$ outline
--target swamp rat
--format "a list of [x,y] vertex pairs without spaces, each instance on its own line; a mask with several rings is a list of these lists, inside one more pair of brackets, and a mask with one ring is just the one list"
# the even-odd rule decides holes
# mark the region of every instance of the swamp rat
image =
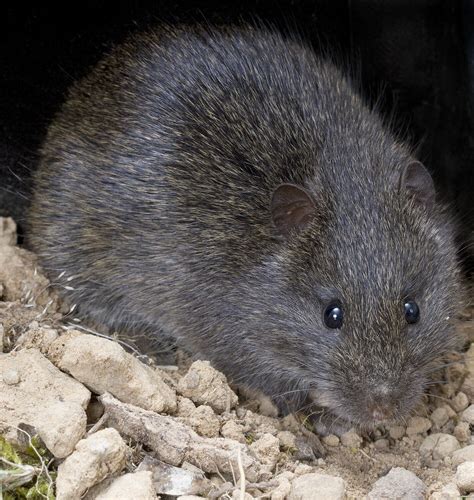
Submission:
[[185,26],[171,29],[164,27],[131,37],[98,63],[91,73],[73,86],[43,145],[30,218],[30,243],[47,273],[71,303],[77,304],[81,314],[115,329],[171,336],[190,351],[202,353],[233,381],[266,392],[284,412],[306,407],[322,412],[321,429],[329,422],[367,427],[406,417],[418,402],[433,370],[440,366],[442,357],[458,345],[449,319],[458,311],[460,286],[452,224],[446,211],[436,200],[433,182],[427,170],[361,99],[345,75],[298,40],[268,30],[251,27],[219,28]]

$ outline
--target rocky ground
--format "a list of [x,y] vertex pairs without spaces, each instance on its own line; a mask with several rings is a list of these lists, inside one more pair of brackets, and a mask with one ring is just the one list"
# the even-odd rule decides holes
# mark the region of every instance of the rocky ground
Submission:
[[[11,219],[0,219],[0,347],[0,436],[0,478],[5,498],[19,498],[98,499],[133,499],[178,498],[182,500],[267,498],[274,500],[292,499],[440,499],[474,498],[474,343],[463,356],[455,356],[438,384],[406,424],[380,428],[363,437],[353,430],[341,436],[329,435],[320,440],[311,431],[302,417],[275,418],[275,410],[265,397],[240,392],[205,361],[188,361],[184,356],[177,366],[154,366],[105,335],[92,331],[74,318],[74,311],[60,301],[49,283],[37,267],[35,256],[16,245],[15,225]],[[458,326],[465,334],[468,343],[474,341],[474,327],[469,311],[465,313]],[[24,460],[28,451],[37,462]]]

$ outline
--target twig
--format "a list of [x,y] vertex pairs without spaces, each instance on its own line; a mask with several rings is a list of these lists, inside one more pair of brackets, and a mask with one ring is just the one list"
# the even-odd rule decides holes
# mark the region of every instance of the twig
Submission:
[[94,433],[104,425],[108,418],[109,414],[105,411],[101,417],[99,419],[91,428],[87,433],[88,437],[89,436]]
[[240,476],[240,500],[245,500],[245,489],[246,485],[244,468],[243,468],[240,448],[238,448],[238,452],[237,457],[238,465]]

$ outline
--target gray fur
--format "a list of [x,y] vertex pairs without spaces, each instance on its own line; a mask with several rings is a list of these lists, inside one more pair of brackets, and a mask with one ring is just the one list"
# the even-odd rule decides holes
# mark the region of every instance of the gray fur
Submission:
[[[414,160],[408,148],[396,139],[358,97],[347,80],[331,63],[323,61],[300,43],[258,28],[212,29],[184,27],[180,29],[161,28],[133,38],[117,48],[71,90],[68,98],[52,125],[43,148],[32,210],[30,243],[53,280],[64,271],[59,288],[91,319],[119,329],[156,329],[174,337],[193,352],[202,352],[233,380],[267,392],[284,409],[294,410],[308,402],[308,390],[332,414],[360,425],[374,423],[372,408],[391,407],[393,419],[405,417],[418,401],[430,372],[442,356],[457,345],[448,318],[459,309],[459,281],[450,223],[441,206],[428,208],[398,189],[404,167]],[[303,186],[314,199],[315,215],[305,228],[281,238],[272,222],[270,204],[274,190],[283,182]],[[323,308],[334,298],[342,300],[346,318],[342,330],[329,330],[322,321]],[[405,297],[416,299],[422,311],[419,324],[407,325],[402,311]]]

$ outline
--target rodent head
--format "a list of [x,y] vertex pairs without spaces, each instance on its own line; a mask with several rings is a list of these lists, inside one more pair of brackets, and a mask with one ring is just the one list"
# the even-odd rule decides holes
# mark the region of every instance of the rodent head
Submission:
[[400,170],[396,182],[392,179],[369,190],[356,185],[350,190],[351,206],[341,200],[345,193],[324,192],[313,194],[299,186],[284,184],[275,190],[272,201],[272,213],[274,224],[287,243],[284,247],[285,255],[279,259],[280,270],[285,276],[285,292],[292,305],[293,324],[297,326],[303,347],[299,350],[298,375],[312,391],[314,402],[340,417],[357,425],[370,427],[383,421],[395,421],[405,418],[418,402],[426,386],[430,373],[440,365],[440,358],[456,346],[456,337],[451,333],[450,320],[459,307],[457,292],[458,280],[455,252],[447,223],[440,208],[434,204],[434,188],[429,172],[418,162],[410,162]]

